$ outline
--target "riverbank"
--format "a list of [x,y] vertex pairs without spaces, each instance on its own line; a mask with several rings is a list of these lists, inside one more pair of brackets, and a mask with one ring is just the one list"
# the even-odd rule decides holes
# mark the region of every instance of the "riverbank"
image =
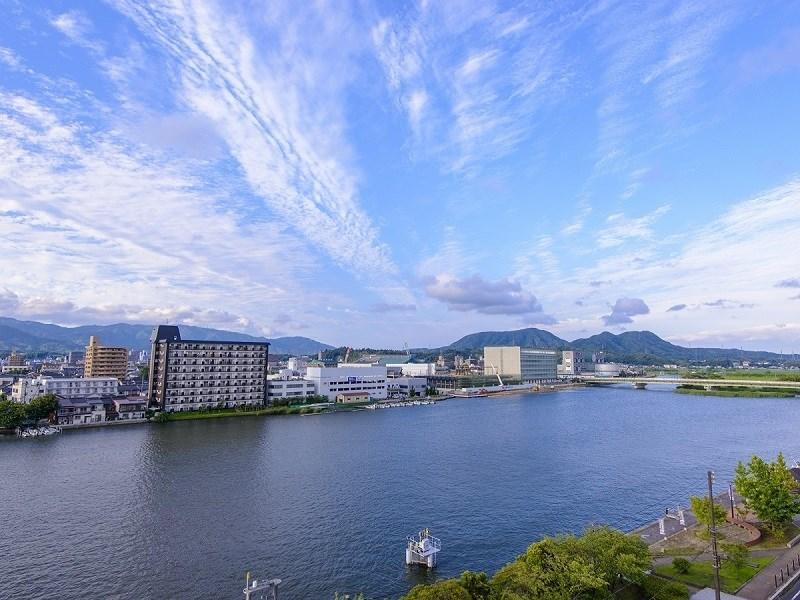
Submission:
[[800,389],[783,389],[731,386],[705,386],[693,384],[683,384],[676,386],[675,391],[680,394],[707,396],[730,397],[763,398],[790,398],[800,395]]
[[223,409],[207,411],[163,412],[150,420],[155,423],[190,420],[260,416],[289,415],[318,414],[326,411],[327,409],[316,406],[282,406],[280,407],[267,407],[254,410]]

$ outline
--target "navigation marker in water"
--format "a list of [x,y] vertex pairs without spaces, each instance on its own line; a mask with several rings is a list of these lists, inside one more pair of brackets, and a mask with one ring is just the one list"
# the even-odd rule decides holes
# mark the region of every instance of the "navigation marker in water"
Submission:
[[419,564],[432,569],[436,566],[438,553],[441,549],[441,541],[437,538],[431,536],[427,527],[415,536],[408,536],[407,540],[406,557],[406,565]]

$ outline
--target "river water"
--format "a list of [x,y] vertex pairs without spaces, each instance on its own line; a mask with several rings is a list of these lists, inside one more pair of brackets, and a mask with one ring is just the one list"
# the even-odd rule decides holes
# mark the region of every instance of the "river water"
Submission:
[[206,420],[76,431],[44,439],[0,439],[0,598],[109,598],[116,599],[177,598],[240,599],[246,570],[260,576],[280,577],[282,599],[329,599],[339,593],[364,592],[368,598],[395,598],[432,575],[404,565],[404,537],[428,526],[444,542],[436,577],[454,576],[466,569],[495,571],[542,535],[581,530],[591,523],[607,523],[626,530],[653,519],[691,494],[704,492],[706,469],[715,469],[719,486],[727,486],[736,462],[755,453],[771,458],[782,450],[788,459],[800,458],[797,400],[683,396],[666,388],[641,391],[619,386],[507,397],[444,401],[436,405],[328,415]]

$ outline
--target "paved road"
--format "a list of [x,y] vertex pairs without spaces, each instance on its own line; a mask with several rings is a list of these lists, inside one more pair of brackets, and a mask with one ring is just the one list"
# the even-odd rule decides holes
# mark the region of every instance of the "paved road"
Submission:
[[796,600],[800,599],[800,580],[793,585],[780,595],[780,600]]

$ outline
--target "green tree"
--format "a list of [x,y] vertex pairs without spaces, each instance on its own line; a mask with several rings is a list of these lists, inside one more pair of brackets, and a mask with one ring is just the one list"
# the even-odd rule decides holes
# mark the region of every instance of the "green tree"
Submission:
[[728,562],[737,570],[738,570],[746,566],[750,553],[748,548],[742,544],[727,544],[723,546],[723,550],[725,551]]
[[461,586],[457,580],[451,579],[442,581],[429,585],[418,585],[411,589],[408,594],[403,597],[404,600],[472,600],[468,591]]
[[149,380],[149,365],[138,365],[137,369],[139,374],[139,377],[143,379],[144,380]]
[[680,574],[684,574],[688,573],[691,567],[691,562],[685,558],[681,557],[677,557],[672,560],[672,565],[676,573]]
[[52,414],[57,411],[59,405],[57,398],[54,394],[46,394],[34,398],[24,407],[28,418],[35,421],[47,418]]
[[0,401],[0,429],[12,429],[20,426],[26,417],[26,413],[24,405],[8,400]]
[[793,493],[797,485],[791,472],[786,465],[783,455],[779,454],[775,462],[770,463],[754,455],[748,465],[740,462],[737,466],[734,484],[737,490],[743,497],[747,508],[753,511],[763,524],[772,532],[777,534],[792,522],[793,517],[800,512],[800,501]]
[[644,572],[651,567],[651,557],[647,544],[638,537],[626,534],[607,526],[590,528],[585,531],[582,537],[578,538],[583,553],[595,566],[595,570],[608,584],[612,592],[632,581],[641,582],[644,577]]
[[506,566],[496,573],[492,580],[492,586],[497,598],[501,600],[513,600],[529,598],[547,598],[553,600],[570,600],[582,594],[598,593],[608,589],[608,584],[595,571],[594,565],[577,551],[576,537],[572,536],[563,536],[558,538],[546,538],[539,542],[532,544],[520,558]]
[[[692,512],[699,523],[709,530],[711,522],[711,515],[709,499],[706,497],[691,496],[690,500]],[[724,507],[717,503],[714,503],[713,506],[715,522],[719,524],[725,522],[727,512]]]
[[459,578],[459,583],[468,593],[471,600],[489,600],[492,590],[486,573],[480,572],[464,571]]

